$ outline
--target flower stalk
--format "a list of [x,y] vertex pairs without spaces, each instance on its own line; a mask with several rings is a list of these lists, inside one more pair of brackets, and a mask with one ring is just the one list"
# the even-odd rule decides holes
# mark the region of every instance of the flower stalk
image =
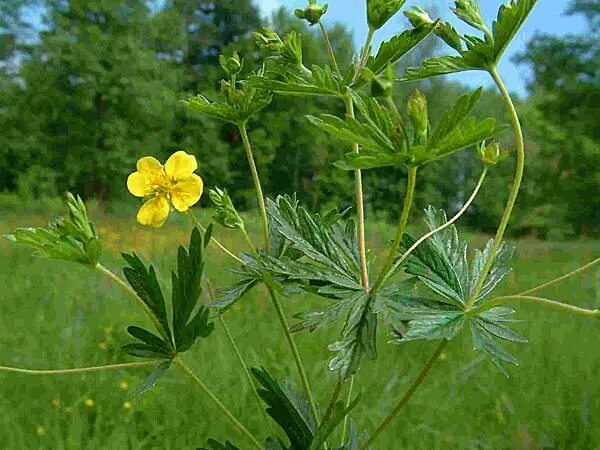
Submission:
[[4,366],[0,366],[0,372],[8,372],[26,375],[43,376],[70,375],[115,370],[120,370],[133,368],[158,366],[164,362],[164,360],[151,360],[153,361],[132,362],[108,365],[66,369],[53,369],[49,370],[41,369],[28,369]]

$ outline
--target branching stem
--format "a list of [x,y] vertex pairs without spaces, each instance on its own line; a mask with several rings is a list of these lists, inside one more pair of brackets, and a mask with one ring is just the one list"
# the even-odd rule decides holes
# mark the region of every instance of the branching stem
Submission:
[[573,271],[552,280],[531,289],[522,292],[517,295],[529,295],[533,293],[563,281],[571,277],[582,273],[585,271],[590,269],[599,263],[600,263],[600,258],[597,258],[589,263]]
[[270,251],[269,230],[268,219],[264,197],[260,180],[255,162],[251,145],[247,134],[246,123],[242,123],[238,127],[241,135],[246,155],[253,181],[260,213],[262,222],[263,234],[265,248],[267,255]]
[[[228,249],[215,238],[211,236],[211,242],[215,244],[220,250],[228,256],[233,259],[240,264],[243,265],[246,263],[238,257],[232,252]],[[195,224],[200,230],[203,234],[206,230],[206,229],[199,220],[191,209],[188,209],[188,212]]]
[[384,282],[389,271],[392,266],[405,231],[413,201],[415,190],[417,174],[417,167],[410,167],[408,170],[407,188],[402,211],[396,231],[396,234],[393,242],[391,246],[386,260],[378,278],[371,292],[373,296]]
[[484,284],[500,246],[518,196],[523,176],[525,160],[524,142],[522,130],[517,111],[511,98],[498,72],[496,67],[490,67],[489,72],[501,93],[509,113],[514,130],[516,140],[517,160],[516,171],[510,195],[493,242],[492,248],[486,261],[477,284],[467,304],[468,307],[472,307]]

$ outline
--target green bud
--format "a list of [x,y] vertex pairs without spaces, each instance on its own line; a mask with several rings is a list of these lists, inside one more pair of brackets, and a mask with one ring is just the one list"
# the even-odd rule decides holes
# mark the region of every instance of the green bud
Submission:
[[404,4],[406,0],[367,0],[367,17],[369,26],[372,30],[376,30],[380,28],[396,14]]
[[363,79],[371,84],[371,95],[374,97],[381,97],[386,98],[392,96],[394,82],[395,78],[395,74],[391,65],[388,65],[387,69],[382,75],[377,75],[367,68],[364,69],[363,74]]
[[223,55],[219,55],[219,61],[223,69],[227,74],[231,75],[235,75],[241,72],[243,68],[243,59],[241,62],[237,53],[238,52],[234,52],[232,57],[227,58]]
[[322,6],[317,5],[316,2],[311,2],[304,10],[300,9],[295,9],[294,12],[295,16],[300,19],[305,20],[311,25],[315,25],[321,20],[322,16],[326,13],[328,9],[328,5],[326,4]]
[[427,101],[424,95],[419,90],[415,90],[409,97],[408,102],[408,114],[414,127],[414,143],[417,145],[426,143],[428,138],[429,126],[428,118]]
[[495,165],[507,156],[506,152],[501,152],[499,144],[495,141],[490,142],[492,143],[486,145],[483,141],[478,148],[479,157],[484,164],[490,166]]
[[298,66],[302,66],[302,46],[301,35],[293,30],[282,40],[278,34],[268,28],[264,28],[262,33],[257,32],[253,33],[257,46],[261,48],[277,54],[289,63]]
[[245,226],[243,221],[236,210],[227,192],[218,188],[215,188],[209,192],[209,196],[214,205],[215,205],[216,211],[213,218],[216,222],[225,227],[231,229],[237,229],[244,230]]
[[404,14],[413,26],[413,27],[417,27],[429,25],[433,24],[434,22],[425,10],[424,10],[418,6],[413,6],[413,8],[404,12]]

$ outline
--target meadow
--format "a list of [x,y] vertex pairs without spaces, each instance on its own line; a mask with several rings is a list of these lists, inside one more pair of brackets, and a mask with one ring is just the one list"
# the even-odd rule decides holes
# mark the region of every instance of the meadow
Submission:
[[[600,324],[583,318],[528,305],[516,305],[522,323],[516,325],[517,331],[528,337],[530,343],[509,346],[521,365],[511,368],[508,379],[487,360],[471,350],[464,335],[450,343],[428,379],[376,447],[382,449],[592,449],[600,442],[600,348],[599,344]],[[134,395],[149,369],[140,368],[126,371],[52,377],[0,374],[0,446],[4,449],[182,449],[201,447],[208,437],[228,439],[242,446],[243,442],[189,380],[174,370],[152,390],[140,396]],[[129,341],[125,331],[128,324],[150,325],[127,295],[103,276],[75,264],[50,262],[31,256],[29,249],[0,241],[0,318],[0,364],[32,368],[64,368],[108,364],[133,360],[121,352],[119,346]],[[186,242],[191,225],[186,216],[172,217],[164,228],[153,231],[135,223],[135,204],[113,211],[95,206],[91,211],[106,248],[102,263],[120,273],[120,252],[133,250],[156,263],[161,278],[167,282],[178,242]],[[355,379],[355,392],[362,392],[362,402],[353,413],[371,431],[410,382],[436,344],[419,342],[399,346],[387,344],[387,331],[380,326],[377,361],[365,363]],[[285,340],[264,291],[256,289],[224,317],[250,366],[265,366],[276,376],[299,384]],[[252,431],[263,438],[270,430],[258,409],[223,329],[219,325],[208,339],[200,340],[184,359]],[[545,242],[522,238],[518,242],[514,271],[500,287],[503,293],[517,292],[578,267],[600,255],[599,241]],[[325,345],[333,341],[338,329],[314,335],[305,332],[296,336],[316,398],[329,399],[335,375],[324,376],[329,355]],[[598,306],[596,272],[591,272],[545,291],[548,297],[587,307]],[[59,212],[45,207],[30,210],[15,206],[0,208],[0,235],[20,226],[42,225]],[[206,273],[215,286],[225,286],[234,278],[225,268],[231,265],[217,249],[212,247]],[[369,223],[370,248],[382,249],[393,232],[386,224]],[[320,301],[299,296],[285,300],[284,306],[289,317],[306,308],[305,302]],[[219,228],[216,235],[231,248],[242,250],[244,242],[232,233]],[[250,233],[259,235],[259,223],[249,220]],[[210,211],[198,211],[204,223],[209,220]],[[471,235],[472,241],[482,244],[486,236]]]

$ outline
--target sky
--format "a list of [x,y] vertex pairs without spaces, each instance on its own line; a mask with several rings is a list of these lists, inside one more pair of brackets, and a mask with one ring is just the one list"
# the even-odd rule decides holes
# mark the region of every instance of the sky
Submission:
[[[579,16],[567,16],[563,14],[571,0],[539,0],[527,21],[503,57],[499,69],[510,90],[521,95],[526,95],[526,84],[529,77],[528,68],[512,63],[512,57],[526,49],[527,44],[537,32],[549,33],[559,35],[582,32],[586,27],[585,20]],[[322,0],[320,4],[329,3],[329,9],[324,18],[324,23],[340,22],[345,24],[353,31],[356,48],[362,47],[367,31],[365,0]],[[434,5],[441,14],[462,32],[470,29],[450,13],[449,9],[455,2],[451,0],[408,0],[404,9],[416,4],[423,6],[427,4]],[[401,32],[409,25],[403,15],[399,13],[378,32],[374,41],[376,48],[381,41]],[[307,4],[308,0],[254,0],[267,18],[273,10],[281,6],[287,9],[302,8]],[[475,72],[449,76],[473,86],[488,86],[492,84],[487,74]],[[489,24],[496,16],[501,0],[480,0],[482,14]]]

